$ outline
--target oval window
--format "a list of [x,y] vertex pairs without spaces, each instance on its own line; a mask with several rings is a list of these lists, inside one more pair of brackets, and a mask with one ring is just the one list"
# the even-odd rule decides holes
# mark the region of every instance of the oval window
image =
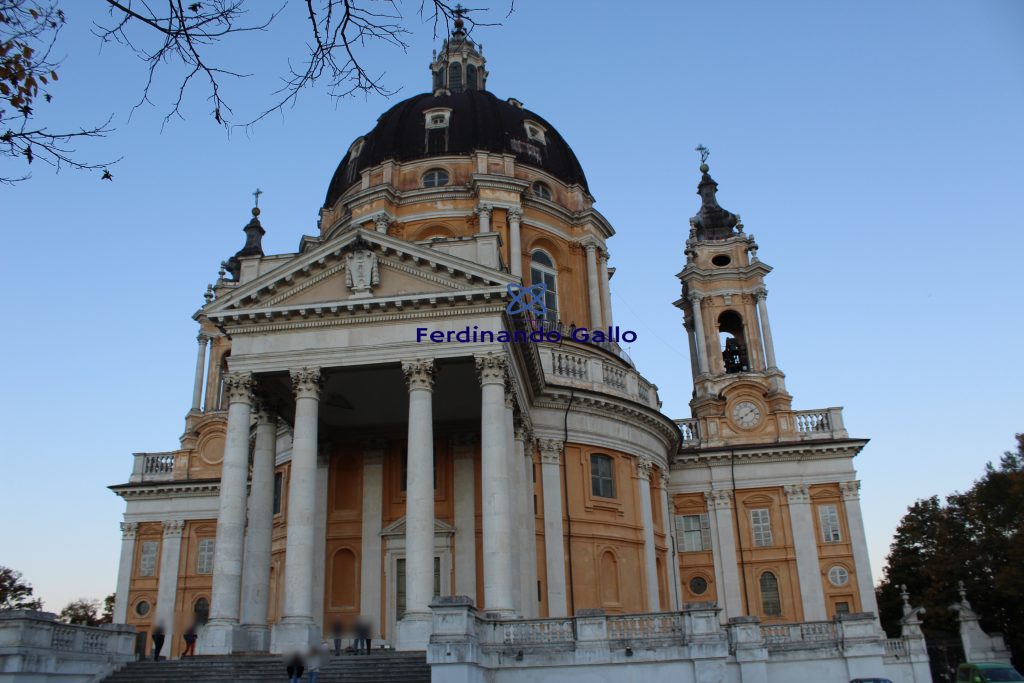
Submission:
[[722,267],[729,265],[731,262],[731,257],[725,254],[718,254],[712,258],[712,262],[715,266]]
[[707,591],[708,583],[704,577],[696,576],[691,579],[689,583],[689,589],[692,594],[697,595],[702,595]]
[[137,603],[135,607],[135,613],[141,617],[145,617],[150,611],[150,604],[144,600]]
[[433,188],[448,185],[450,177],[448,172],[443,169],[431,169],[422,176],[422,183],[424,188]]

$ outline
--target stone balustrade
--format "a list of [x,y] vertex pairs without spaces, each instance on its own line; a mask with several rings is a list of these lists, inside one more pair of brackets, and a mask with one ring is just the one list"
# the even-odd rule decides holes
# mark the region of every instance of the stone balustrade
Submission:
[[909,654],[909,648],[905,638],[889,638],[884,642],[885,652],[885,656],[894,658],[905,657]]
[[546,379],[549,383],[617,395],[655,409],[661,407],[656,386],[644,379],[636,370],[616,359],[610,358],[600,350],[596,349],[590,353],[586,352],[585,345],[574,346],[538,344],[537,348]]
[[0,611],[0,668],[7,680],[59,680],[73,683],[100,680],[125,664],[136,659],[134,654],[136,631],[134,627],[123,625],[105,625],[97,627],[67,624],[56,621],[56,614],[27,610]]
[[798,649],[804,647],[818,647],[823,643],[838,643],[838,635],[835,622],[804,622],[795,624],[761,625],[761,632],[762,638],[769,650],[780,649]]
[[[796,441],[842,439],[849,438],[844,425],[841,406],[825,408],[775,413],[781,441]],[[697,419],[683,419],[675,420],[682,433],[681,448],[713,447],[723,444],[723,435],[731,433],[736,429],[730,425],[727,416],[713,416]]]
[[699,419],[681,419],[675,421],[681,431],[682,437],[682,448],[700,445]]
[[173,452],[163,452],[159,453],[133,453],[134,459],[133,470],[129,481],[133,483],[146,482],[169,481],[173,479],[176,456]]

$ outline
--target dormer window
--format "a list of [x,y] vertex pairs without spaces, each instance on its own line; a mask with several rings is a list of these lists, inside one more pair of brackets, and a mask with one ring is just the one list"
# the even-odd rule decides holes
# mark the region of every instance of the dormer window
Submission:
[[425,150],[427,154],[445,154],[448,150],[448,131],[451,109],[444,108],[428,109],[424,112],[425,122]]
[[449,120],[451,109],[443,108],[437,108],[424,111],[425,121],[425,127],[430,128],[447,127],[449,124]]
[[524,124],[526,134],[529,140],[542,144],[546,144],[546,139],[545,137],[546,131],[544,127],[537,123],[532,121],[526,121]]
[[349,159],[353,160],[359,156],[363,148],[364,144],[364,138],[360,137],[352,143],[349,149],[348,154]]
[[422,175],[422,184],[424,188],[433,188],[448,185],[450,178],[448,171],[441,169],[431,169]]
[[552,198],[552,193],[550,187],[546,184],[540,181],[535,181],[532,186],[532,191],[535,196],[542,199],[551,200]]

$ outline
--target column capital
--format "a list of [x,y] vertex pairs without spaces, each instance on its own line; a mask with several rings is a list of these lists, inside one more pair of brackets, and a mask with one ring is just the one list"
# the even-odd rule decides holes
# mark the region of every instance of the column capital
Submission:
[[200,332],[197,336],[197,342],[200,347],[205,347],[208,342],[210,341],[211,337],[204,332]]
[[690,292],[686,297],[692,304],[696,305],[700,303],[704,297],[703,293],[695,292]]
[[163,523],[163,537],[181,537],[185,524],[184,520],[165,520]]
[[496,353],[492,352],[475,356],[475,362],[478,375],[481,385],[496,384],[504,384],[507,370],[507,357],[502,353]]
[[123,539],[134,539],[138,528],[138,524],[134,522],[121,522],[120,527]]
[[506,409],[514,409],[516,402],[515,392],[507,373],[506,374],[504,388],[504,404]]
[[557,465],[561,464],[561,457],[564,444],[563,440],[542,438],[537,440],[541,460],[542,464],[552,464]]
[[608,250],[604,248],[601,248],[598,254],[600,260],[601,260],[607,264],[610,258],[610,254]]
[[402,371],[406,380],[408,391],[420,390],[429,391],[433,391],[434,377],[436,370],[436,366],[433,359],[416,359],[412,360],[401,361]]
[[760,287],[753,292],[753,296],[755,297],[755,300],[760,301],[766,299],[768,292],[767,288],[763,287]]
[[530,429],[523,419],[519,417],[514,419],[514,440],[526,443],[530,441],[532,435]]
[[375,230],[380,233],[387,233],[388,229],[393,222],[395,222],[389,214],[385,212],[379,212],[372,217],[374,224]]
[[257,395],[254,399],[252,407],[254,413],[258,424],[276,423],[277,417],[276,413],[270,406],[267,400]]
[[853,481],[840,482],[839,486],[844,500],[860,500],[860,492],[861,482],[858,480],[851,480]]
[[494,208],[493,205],[486,203],[481,203],[474,209],[474,213],[478,215],[485,215],[489,218]]
[[732,507],[733,501],[733,496],[730,490],[718,489],[704,492],[705,499],[708,504],[716,509],[727,509]]
[[523,214],[522,209],[518,207],[511,207],[507,209],[507,218],[509,221],[513,221],[517,222],[521,221]]
[[585,250],[588,256],[588,257],[596,251],[599,247],[599,244],[594,240],[588,239],[580,242],[581,245]]
[[661,488],[667,490],[668,486],[670,482],[670,477],[668,473],[662,470],[659,475],[660,482]]
[[229,404],[234,403],[245,403],[251,405],[254,399],[253,394],[253,377],[251,372],[228,372],[224,374],[224,384],[228,397]]
[[634,464],[637,477],[643,480],[650,481],[654,464],[649,459],[643,458],[637,458]]
[[296,398],[311,398],[319,400],[320,394],[323,384],[320,368],[316,367],[302,367],[289,370],[293,388],[293,392]]
[[789,484],[784,487],[786,496],[789,503],[808,503],[810,500],[809,491],[807,485],[803,484]]

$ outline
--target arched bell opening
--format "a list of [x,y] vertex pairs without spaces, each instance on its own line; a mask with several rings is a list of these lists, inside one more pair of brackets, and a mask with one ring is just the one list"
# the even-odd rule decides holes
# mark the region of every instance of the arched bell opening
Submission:
[[718,319],[718,324],[723,363],[726,373],[729,374],[749,371],[748,347],[744,332],[743,320],[739,313],[729,310],[722,313]]

